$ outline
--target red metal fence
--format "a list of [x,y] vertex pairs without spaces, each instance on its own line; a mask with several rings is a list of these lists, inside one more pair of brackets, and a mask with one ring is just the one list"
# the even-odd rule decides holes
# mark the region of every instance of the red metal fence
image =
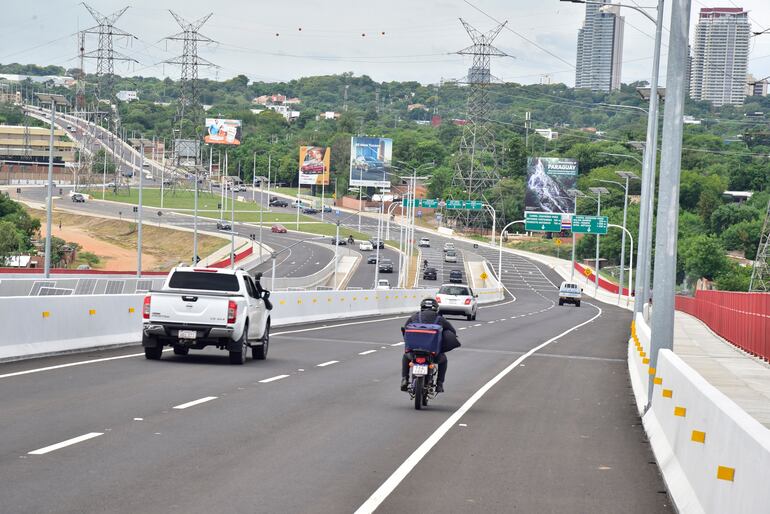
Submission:
[[[591,268],[586,267],[575,261],[575,268],[578,272],[582,274],[590,281],[595,281],[595,277],[594,273]],[[599,279],[599,287],[612,293],[617,294],[618,292],[619,286],[613,283],[606,280],[600,276]],[[624,287],[622,295],[628,295],[628,288]]]
[[[253,247],[250,247],[240,253],[235,253],[234,260],[236,263],[240,261],[253,253]],[[222,260],[207,266],[213,268],[225,268],[230,266],[230,258],[228,257]]]
[[733,344],[751,354],[765,360],[770,360],[770,293],[750,293],[698,290],[694,297],[677,296],[675,300],[675,309],[697,317],[716,333]]

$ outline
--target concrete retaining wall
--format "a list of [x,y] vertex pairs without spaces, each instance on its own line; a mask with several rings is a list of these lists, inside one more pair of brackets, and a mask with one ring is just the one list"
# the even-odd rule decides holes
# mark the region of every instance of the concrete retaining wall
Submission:
[[684,513],[709,513],[738,512],[748,514],[767,513],[770,505],[770,490],[767,486],[767,476],[770,471],[770,431],[709,383],[670,350],[661,350],[658,356],[657,369],[653,370],[644,362],[649,348],[649,330],[640,315],[636,317],[629,351],[629,371],[638,407],[642,412],[647,402],[648,378],[652,370],[655,377],[651,405],[642,419],[653,450],[677,509]]

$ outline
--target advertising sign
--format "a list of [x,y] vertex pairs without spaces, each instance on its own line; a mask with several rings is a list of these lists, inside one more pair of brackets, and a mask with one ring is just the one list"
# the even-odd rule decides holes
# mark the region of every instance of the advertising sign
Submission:
[[372,137],[352,137],[351,144],[350,173],[350,186],[383,187],[390,187],[390,182],[388,175],[391,169],[392,149],[392,139]]
[[299,183],[305,185],[329,185],[330,177],[330,148],[307,146],[301,146],[299,153]]
[[570,214],[575,213],[575,200],[569,194],[567,190],[577,188],[578,163],[575,159],[534,157],[529,157],[527,167],[527,184],[525,200],[525,212],[542,212]]
[[242,137],[241,130],[241,121],[228,119],[214,118],[206,118],[205,122],[206,134],[204,137],[204,142],[210,144],[240,145]]

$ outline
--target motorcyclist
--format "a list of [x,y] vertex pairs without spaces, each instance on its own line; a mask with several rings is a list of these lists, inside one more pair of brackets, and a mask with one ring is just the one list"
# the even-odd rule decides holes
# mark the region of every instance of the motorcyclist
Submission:
[[[438,374],[436,388],[436,392],[444,392],[443,384],[445,379],[448,363],[445,352],[449,351],[460,346],[455,329],[452,324],[438,313],[438,302],[433,298],[426,298],[420,302],[420,311],[414,314],[408,318],[401,330],[403,334],[407,325],[415,323],[438,324],[442,326],[442,345],[441,352],[438,356]],[[409,353],[405,353],[402,358],[402,371],[401,390],[406,391],[408,387],[409,363],[411,360]]]
[[423,269],[427,269],[428,265],[429,264],[427,259],[426,258],[423,262]]

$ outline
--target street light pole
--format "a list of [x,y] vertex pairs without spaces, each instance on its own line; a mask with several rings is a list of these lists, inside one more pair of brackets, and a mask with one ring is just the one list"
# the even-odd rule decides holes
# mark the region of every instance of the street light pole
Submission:
[[507,224],[500,232],[499,243],[498,269],[498,279],[502,285],[502,247],[503,239],[502,235],[512,224],[520,223],[524,224],[526,220],[517,220]]
[[335,241],[334,264],[334,271],[333,275],[334,277],[333,286],[334,290],[337,290],[338,282],[337,283],[338,260],[339,239],[340,235],[340,221],[338,218],[336,221],[336,236]]
[[143,210],[143,179],[144,173],[140,170],[143,170],[144,152],[144,142],[143,138],[140,138],[140,161],[139,184],[138,207],[137,241],[137,277],[141,277],[142,267],[142,232]]
[[[595,296],[598,296],[599,280],[599,261],[600,239],[600,235],[596,233],[596,242],[595,265]],[[589,190],[596,195],[597,205],[597,217],[601,215],[601,194],[609,194],[609,190],[603,187],[590,187]]]

